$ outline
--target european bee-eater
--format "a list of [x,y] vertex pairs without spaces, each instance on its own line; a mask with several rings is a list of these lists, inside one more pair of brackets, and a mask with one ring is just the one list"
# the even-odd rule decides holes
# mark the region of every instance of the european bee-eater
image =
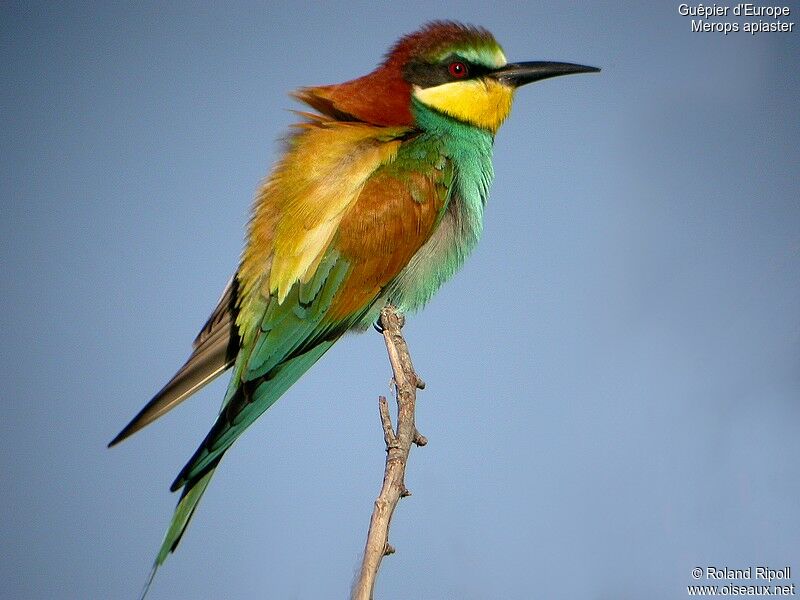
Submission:
[[342,84],[303,88],[294,95],[317,112],[300,112],[303,122],[294,127],[284,153],[257,195],[239,268],[197,338],[188,361],[109,445],[114,445],[155,420],[232,366],[233,372],[219,416],[204,440],[170,487],[183,492],[155,562],[156,569],[177,546],[221,458],[239,436],[291,386],[347,331],[369,328],[387,301],[404,313],[419,308],[458,270],[481,236],[484,209],[493,175],[492,148],[495,133],[509,114],[515,90],[524,84],[560,75],[598,71],[593,67],[557,62],[508,63],[500,46],[487,30],[450,22],[433,22],[399,40],[378,67],[369,74]]

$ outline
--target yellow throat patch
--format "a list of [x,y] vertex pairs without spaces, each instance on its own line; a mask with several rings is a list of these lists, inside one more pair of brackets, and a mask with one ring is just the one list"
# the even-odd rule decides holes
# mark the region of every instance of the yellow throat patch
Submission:
[[514,89],[493,79],[476,78],[463,81],[455,81],[428,88],[414,87],[413,94],[420,102],[449,116],[476,126],[490,130],[494,135],[510,112],[513,99]]

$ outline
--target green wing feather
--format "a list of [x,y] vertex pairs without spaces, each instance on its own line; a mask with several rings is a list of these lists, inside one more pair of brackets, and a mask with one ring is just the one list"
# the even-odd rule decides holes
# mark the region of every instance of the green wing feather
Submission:
[[205,439],[171,486],[174,491],[196,480],[216,464],[222,455],[248,426],[274,403],[292,384],[322,356],[346,329],[346,324],[330,324],[325,322],[326,313],[349,270],[349,263],[340,257],[335,250],[329,250],[314,278],[306,284],[295,284],[283,303],[278,303],[277,298],[271,297],[254,340],[250,346],[242,348],[238,356],[233,375],[219,417]]
[[184,489],[156,559],[154,569],[161,565],[169,554],[175,550],[221,458],[234,441],[323,355],[347,328],[348,324],[326,323],[325,316],[332,301],[350,269],[348,262],[332,249],[325,256],[312,280],[304,284],[296,284],[284,302],[279,304],[274,296],[270,298],[254,340],[250,346],[241,349],[236,359],[233,376],[218,418],[207,436],[173,483],[172,491]]

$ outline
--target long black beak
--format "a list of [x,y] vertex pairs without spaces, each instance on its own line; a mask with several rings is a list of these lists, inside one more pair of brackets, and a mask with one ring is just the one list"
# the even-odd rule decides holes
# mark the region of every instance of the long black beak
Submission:
[[570,63],[538,61],[508,64],[496,70],[488,75],[511,87],[518,87],[533,82],[554,77],[571,74],[595,72],[600,72],[599,68]]

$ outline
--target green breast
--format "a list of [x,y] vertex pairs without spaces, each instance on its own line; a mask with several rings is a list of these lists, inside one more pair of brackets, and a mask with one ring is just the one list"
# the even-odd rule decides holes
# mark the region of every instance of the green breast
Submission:
[[415,145],[438,150],[438,160],[446,162],[452,170],[450,193],[437,229],[428,241],[415,255],[386,291],[385,297],[403,312],[412,311],[419,308],[429,300],[444,282],[452,277],[478,242],[483,228],[483,212],[493,175],[492,158],[493,137],[489,132],[460,122],[428,108],[414,100],[412,108],[417,124],[424,132],[409,143],[403,151],[415,151]]

